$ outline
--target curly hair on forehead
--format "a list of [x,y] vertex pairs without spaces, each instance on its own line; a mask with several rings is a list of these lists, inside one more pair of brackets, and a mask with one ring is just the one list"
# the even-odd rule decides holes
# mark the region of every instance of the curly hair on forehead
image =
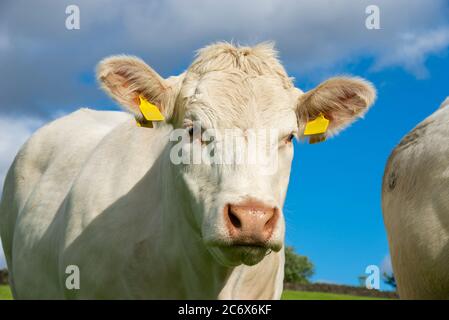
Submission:
[[270,75],[274,75],[280,78],[285,88],[288,89],[293,87],[292,78],[288,76],[284,68],[281,64],[278,57],[278,53],[274,47],[274,42],[263,42],[252,47],[235,45],[227,42],[218,42],[207,46],[197,51],[196,58],[187,71],[202,74],[213,71],[221,71],[237,69],[251,76]]

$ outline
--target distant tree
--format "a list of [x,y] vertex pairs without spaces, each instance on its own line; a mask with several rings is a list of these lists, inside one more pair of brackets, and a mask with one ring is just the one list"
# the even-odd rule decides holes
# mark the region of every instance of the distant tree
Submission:
[[6,269],[0,269],[0,285],[8,284],[8,270]]
[[289,246],[285,248],[285,271],[284,282],[288,283],[297,284],[305,284],[309,283],[309,279],[314,273],[314,266],[312,262],[305,256],[300,255],[295,252],[293,247]]
[[387,284],[396,289],[397,287],[396,281],[393,273],[390,273],[384,272],[382,276],[383,277],[383,281]]
[[358,275],[359,286],[365,288],[366,286],[366,280],[368,276],[364,274],[363,274],[359,276]]

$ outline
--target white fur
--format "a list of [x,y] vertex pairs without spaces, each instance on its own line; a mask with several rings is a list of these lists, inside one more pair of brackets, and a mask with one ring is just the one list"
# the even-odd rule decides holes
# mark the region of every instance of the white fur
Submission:
[[385,170],[382,197],[382,204],[384,219],[387,230],[394,274],[398,285],[398,291],[401,298],[406,299],[449,299],[449,144],[449,106],[443,104],[440,108],[411,131],[392,152]]
[[[54,122],[39,130],[22,148],[8,174],[0,209],[1,231],[15,298],[212,298],[279,299],[282,292],[284,257],[282,248],[285,228],[282,210],[289,179],[293,148],[285,139],[291,132],[299,136],[305,123],[304,117],[322,112],[330,118],[339,120],[338,126],[346,125],[367,109],[373,101],[374,90],[370,84],[355,78],[337,78],[309,93],[309,99],[301,100],[303,92],[295,88],[279,61],[271,44],[262,44],[252,48],[220,43],[202,49],[189,69],[179,76],[163,79],[140,59],[123,56],[107,58],[98,65],[98,77],[104,89],[134,115],[139,116],[137,96],[142,95],[161,109],[167,120],[152,129],[137,127],[133,118],[124,113],[81,110]],[[185,127],[194,120],[199,120],[204,127],[219,131],[232,128],[240,129],[243,135],[247,129],[273,128],[278,130],[280,144],[272,150],[278,154],[275,173],[261,176],[257,165],[175,165],[168,159],[173,143],[168,140],[173,129]],[[244,255],[233,245],[223,220],[223,207],[229,203],[239,203],[250,197],[280,210],[280,218],[265,248],[249,251]],[[65,285],[65,267],[72,264],[79,266],[81,274],[81,290],[66,290]],[[264,257],[259,254],[269,249],[273,251]],[[328,108],[323,97],[329,97]],[[217,247],[218,242],[226,247]]]

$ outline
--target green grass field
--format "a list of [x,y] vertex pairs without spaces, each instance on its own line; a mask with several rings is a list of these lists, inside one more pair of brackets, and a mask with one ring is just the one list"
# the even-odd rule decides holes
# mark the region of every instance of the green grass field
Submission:
[[12,298],[11,292],[9,286],[4,285],[0,285],[0,300],[11,300]]
[[[319,292],[312,292],[290,291],[288,290],[283,292],[282,300],[377,300],[377,298],[363,297],[359,296],[355,296],[340,294],[327,293]],[[0,285],[0,300],[8,300],[12,299],[11,292],[9,286],[4,285]]]
[[383,300],[379,298],[377,298],[360,296],[356,296],[343,294],[339,294],[319,292],[315,292],[295,291],[285,290],[282,295],[282,300]]

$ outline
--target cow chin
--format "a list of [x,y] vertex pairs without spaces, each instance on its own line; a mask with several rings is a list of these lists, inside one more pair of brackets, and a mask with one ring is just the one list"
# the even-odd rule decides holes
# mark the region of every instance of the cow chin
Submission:
[[270,249],[266,247],[258,246],[252,246],[236,245],[234,246],[218,246],[208,247],[209,251],[218,263],[225,266],[230,267],[234,267],[243,264],[250,266],[254,265],[258,263],[266,256]]

